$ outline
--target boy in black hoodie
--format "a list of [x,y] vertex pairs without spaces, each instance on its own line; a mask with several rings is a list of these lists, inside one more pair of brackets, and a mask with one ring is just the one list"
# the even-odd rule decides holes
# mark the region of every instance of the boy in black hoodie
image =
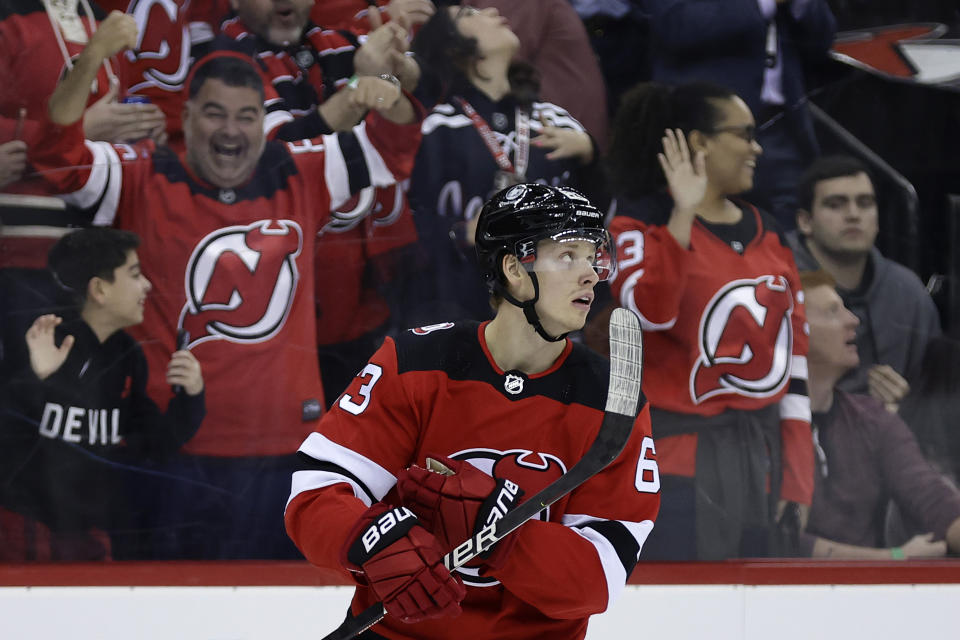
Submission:
[[137,473],[142,465],[174,452],[197,431],[204,416],[204,384],[199,362],[187,349],[173,352],[165,379],[176,390],[164,414],[145,392],[149,371],[141,347],[123,329],[140,323],[151,284],[143,274],[137,254],[139,239],[134,233],[108,228],[87,228],[66,234],[49,252],[48,265],[57,283],[65,290],[74,306],[65,307],[64,318],[53,314],[38,316],[25,336],[31,365],[9,385],[6,443],[4,458],[11,457],[0,478],[0,496],[5,506],[42,522],[52,530],[54,547],[59,536],[64,540],[62,549],[51,548],[51,559],[92,559],[111,557],[105,536],[92,534],[90,529],[129,530],[145,505],[141,500],[147,474]]

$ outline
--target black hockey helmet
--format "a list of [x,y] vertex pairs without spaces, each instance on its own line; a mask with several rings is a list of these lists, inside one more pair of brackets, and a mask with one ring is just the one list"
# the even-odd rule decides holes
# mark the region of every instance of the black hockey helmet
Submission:
[[478,261],[490,293],[501,293],[502,277],[500,266],[503,255],[513,253],[529,271],[536,258],[537,242],[546,239],[558,241],[586,240],[594,242],[598,252],[593,266],[601,280],[607,280],[616,268],[615,250],[609,234],[603,225],[603,215],[584,195],[572,188],[550,186],[533,183],[510,186],[494,194],[482,208],[478,219],[475,240]]
[[[479,265],[490,292],[498,295],[511,304],[522,309],[527,320],[541,337],[548,341],[560,341],[567,335],[551,336],[543,328],[535,307],[539,297],[539,283],[534,267],[537,255],[537,245],[542,240],[549,239],[557,242],[588,241],[593,243],[596,249],[593,267],[602,281],[608,279],[616,269],[615,249],[609,233],[603,226],[603,215],[584,195],[573,189],[532,183],[513,185],[494,194],[481,210],[477,223],[475,242]],[[507,291],[501,269],[502,257],[508,254],[516,255],[520,262],[529,273],[534,287],[534,298],[524,301],[518,300]]]

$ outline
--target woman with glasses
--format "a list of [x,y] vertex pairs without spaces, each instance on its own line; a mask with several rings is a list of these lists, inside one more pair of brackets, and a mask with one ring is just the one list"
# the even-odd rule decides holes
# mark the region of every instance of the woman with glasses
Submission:
[[574,179],[580,170],[594,161],[596,147],[582,125],[561,107],[537,100],[538,82],[534,69],[512,61],[520,42],[496,8],[480,9],[463,4],[440,8],[421,28],[411,46],[423,70],[418,91],[425,104],[436,104],[423,124],[423,139],[411,179],[409,197],[420,239],[421,259],[410,279],[412,290],[402,295],[404,326],[415,326],[459,319],[488,319],[492,313],[485,290],[481,287],[473,242],[473,224],[483,202],[494,192],[512,184],[527,182],[580,186]]
[[614,121],[608,161],[611,185],[618,196],[618,213],[609,226],[618,244],[619,268],[610,287],[619,304],[638,313],[646,333],[644,390],[653,408],[652,419],[663,485],[663,504],[657,526],[643,552],[646,560],[712,560],[783,553],[775,522],[787,523],[812,497],[813,450],[806,382],[807,339],[798,271],[777,224],[770,215],[736,196],[753,188],[753,176],[762,151],[755,139],[755,119],[742,99],[725,88],[704,83],[670,87],[649,82],[626,92]]

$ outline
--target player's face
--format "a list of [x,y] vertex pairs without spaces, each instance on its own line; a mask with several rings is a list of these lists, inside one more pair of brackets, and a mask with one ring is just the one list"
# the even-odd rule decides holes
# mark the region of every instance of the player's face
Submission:
[[300,43],[303,30],[308,21],[315,0],[231,0],[231,5],[246,26],[273,45],[280,46]]
[[184,131],[188,164],[200,177],[214,185],[223,188],[233,188],[245,182],[252,174],[262,152],[264,144],[263,123],[263,104],[259,93],[250,87],[232,87],[218,79],[208,79],[196,95],[186,103],[184,111]]
[[511,30],[505,17],[501,16],[496,8],[479,9],[465,4],[447,8],[459,33],[463,36],[476,39],[481,57],[500,52],[506,52],[512,55],[519,46],[519,39]]
[[844,176],[819,181],[814,188],[812,212],[800,212],[797,222],[799,230],[813,243],[826,252],[840,258],[862,257],[871,250],[878,232],[878,212],[874,189],[870,178],[864,173],[858,173],[852,176]]
[[145,301],[148,293],[152,288],[151,283],[142,272],[137,252],[130,249],[124,264],[113,271],[113,282],[103,280],[102,284],[104,295],[104,307],[116,321],[118,327],[128,327],[141,323],[143,319]]
[[537,255],[533,268],[537,275],[540,291],[536,308],[544,329],[553,336],[582,328],[594,299],[594,287],[600,279],[593,267],[597,253],[596,244],[586,240],[559,242],[544,239],[538,244]]
[[730,195],[751,190],[758,157],[762,153],[762,149],[755,139],[755,120],[749,108],[738,96],[730,99],[713,101],[721,114],[713,130],[705,135],[705,153],[706,173],[711,184],[723,195]]
[[810,330],[808,359],[811,365],[816,365],[833,371],[839,374],[857,366],[859,362],[857,348],[854,342],[859,319],[845,307],[835,289],[828,285],[819,285],[804,291],[806,314]]

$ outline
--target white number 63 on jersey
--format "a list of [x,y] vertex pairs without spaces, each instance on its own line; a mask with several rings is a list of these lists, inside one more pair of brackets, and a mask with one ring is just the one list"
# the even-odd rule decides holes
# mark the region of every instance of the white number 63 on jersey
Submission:
[[648,436],[643,439],[641,453],[638,462],[635,481],[635,487],[639,492],[654,493],[660,491],[660,480],[658,466],[656,460],[647,457],[648,453],[656,454],[654,439]]
[[[356,396],[351,396],[345,392],[339,400],[338,404],[340,408],[354,415],[360,415],[368,406],[372,389],[382,375],[383,371],[381,367],[372,363],[368,363],[364,368],[356,377],[361,379],[369,377],[369,380],[360,386]],[[356,398],[360,398],[360,402],[356,402]]]

